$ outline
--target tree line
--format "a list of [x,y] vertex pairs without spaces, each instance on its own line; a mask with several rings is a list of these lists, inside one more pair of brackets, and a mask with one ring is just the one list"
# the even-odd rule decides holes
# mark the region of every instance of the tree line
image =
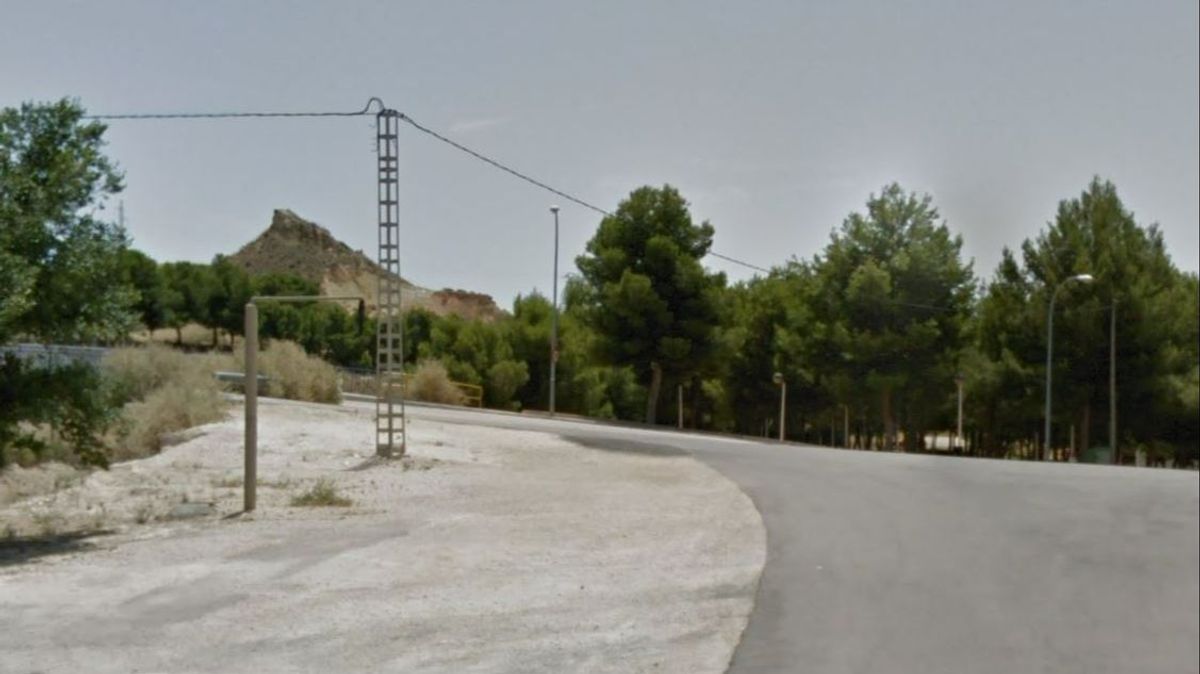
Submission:
[[[1126,460],[1137,447],[1158,458],[1196,459],[1200,410],[1200,314],[1196,275],[1174,267],[1158,227],[1141,225],[1123,205],[1113,184],[1096,178],[1077,196],[1063,200],[1041,234],[1004,254],[989,278],[979,278],[931,197],[888,184],[833,229],[823,251],[809,259],[791,259],[750,280],[734,283],[703,266],[716,228],[693,220],[686,199],[672,186],[637,188],[601,221],[566,284],[560,309],[557,408],[564,412],[759,435],[779,433],[780,376],[787,386],[786,438],[811,442],[924,452],[929,434],[954,428],[958,385],[964,391],[965,425],[962,451],[984,456],[1036,456],[1042,427],[1049,299],[1055,291],[1052,446],[1086,448],[1107,444],[1113,418]],[[63,102],[6,109],[0,118],[0,282],[10,291],[0,298],[0,344],[19,337],[45,341],[118,342],[138,328],[182,330],[190,322],[211,329],[213,345],[242,330],[242,309],[250,295],[318,293],[313,283],[286,275],[248,276],[231,261],[158,263],[132,248],[121,228],[96,216],[106,199],[121,190],[122,175],[102,151],[103,124],[85,121],[77,103]],[[515,299],[510,315],[488,323],[414,309],[405,314],[405,363],[439,359],[455,380],[483,385],[488,406],[513,409],[545,409],[549,396],[550,329],[554,306],[535,291]],[[266,304],[260,307],[262,337],[293,340],[339,366],[373,366],[374,321],[332,304]],[[72,396],[21,398],[30,383],[18,364],[7,358],[0,379],[0,443],[13,442],[21,422],[39,415],[70,414]],[[1091,274],[1092,283],[1064,283],[1079,274]],[[1109,400],[1113,373],[1118,394]]]

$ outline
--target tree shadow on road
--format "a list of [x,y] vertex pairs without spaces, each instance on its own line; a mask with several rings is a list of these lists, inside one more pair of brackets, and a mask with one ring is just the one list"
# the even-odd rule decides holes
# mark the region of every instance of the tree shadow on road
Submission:
[[113,530],[104,529],[57,534],[50,534],[38,536],[17,536],[0,539],[0,568],[22,564],[39,558],[87,551],[97,548],[96,543],[91,539],[113,533]]
[[593,449],[607,451],[654,456],[686,456],[690,455],[686,450],[661,442],[646,442],[623,439],[601,439],[585,436],[559,435],[564,440]]

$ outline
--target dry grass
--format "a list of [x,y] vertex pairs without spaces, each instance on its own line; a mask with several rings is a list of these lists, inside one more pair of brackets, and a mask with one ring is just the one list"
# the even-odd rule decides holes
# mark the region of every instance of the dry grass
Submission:
[[164,438],[171,433],[222,419],[227,406],[213,382],[213,386],[197,386],[179,381],[152,391],[144,400],[128,403],[123,414],[127,425],[113,451],[113,460],[124,460],[136,458],[159,452],[163,446]]
[[464,394],[449,378],[446,368],[439,362],[435,360],[425,360],[420,363],[407,385],[407,396],[417,400],[456,405],[464,404]]
[[106,356],[102,365],[104,375],[120,387],[124,395],[133,400],[143,400],[155,390],[185,382],[193,387],[217,388],[212,373],[218,369],[227,369],[231,362],[227,356],[185,353],[162,345],[152,344],[147,346],[115,349]]
[[[224,415],[227,406],[221,396],[221,387],[214,377],[215,371],[242,371],[245,354],[185,353],[156,343],[141,347],[116,349],[106,357],[102,367],[106,377],[114,381],[128,400],[119,429],[109,440],[113,460],[127,460],[154,454],[161,450],[165,437],[171,433],[218,420]],[[259,356],[259,370],[270,380],[261,394],[303,401],[335,403],[340,401],[336,369],[322,360],[309,355],[296,343],[274,340]]]
[[332,481],[323,479],[318,481],[309,490],[298,495],[292,499],[291,505],[299,507],[348,507],[352,505],[352,501],[338,493]]
[[73,466],[61,462],[49,461],[36,466],[26,468],[19,465],[10,465],[0,472],[0,506],[33,496],[53,492],[78,484],[86,477],[87,473]]
[[[160,328],[152,332],[142,330],[133,334],[133,339],[139,342],[148,342],[169,345],[176,345],[177,337],[182,335],[182,345],[197,347],[210,347],[212,342],[212,330],[196,323],[188,323],[182,327],[178,335],[174,328]],[[223,333],[220,338],[221,345],[228,345],[229,339]]]
[[[258,368],[260,373],[268,378],[266,389],[260,392],[265,395],[309,402],[338,403],[341,399],[336,369],[324,360],[308,354],[295,342],[272,340],[258,356]],[[244,369],[244,353],[239,351],[234,355],[235,369],[240,371]]]
[[212,372],[220,367],[221,357],[184,353],[157,344],[144,347],[116,349],[106,357],[102,366],[105,376],[116,382],[130,402],[126,404],[119,430],[110,440],[113,460],[127,460],[154,454],[161,450],[165,435],[194,426],[219,420],[224,414],[226,406]]

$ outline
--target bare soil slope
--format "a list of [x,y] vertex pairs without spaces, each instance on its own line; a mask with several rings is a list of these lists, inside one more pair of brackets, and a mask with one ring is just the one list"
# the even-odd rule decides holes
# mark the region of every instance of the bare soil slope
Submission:
[[[287,209],[277,209],[267,230],[229,258],[250,274],[285,273],[296,275],[318,284],[323,295],[359,295],[367,298],[369,310],[374,311],[378,276],[383,271],[360,250],[355,250],[337,239],[324,227],[306,220]],[[401,279],[403,285],[402,302],[404,308],[423,308],[440,315],[456,315],[470,319],[493,320],[504,313],[487,294],[452,289],[431,290]]]

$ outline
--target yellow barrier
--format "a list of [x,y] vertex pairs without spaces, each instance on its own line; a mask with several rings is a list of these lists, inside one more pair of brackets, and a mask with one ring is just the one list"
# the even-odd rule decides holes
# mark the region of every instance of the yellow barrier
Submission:
[[473,406],[479,408],[483,408],[483,387],[478,385],[452,381],[452,383],[462,391],[464,396],[464,403],[468,406]]

